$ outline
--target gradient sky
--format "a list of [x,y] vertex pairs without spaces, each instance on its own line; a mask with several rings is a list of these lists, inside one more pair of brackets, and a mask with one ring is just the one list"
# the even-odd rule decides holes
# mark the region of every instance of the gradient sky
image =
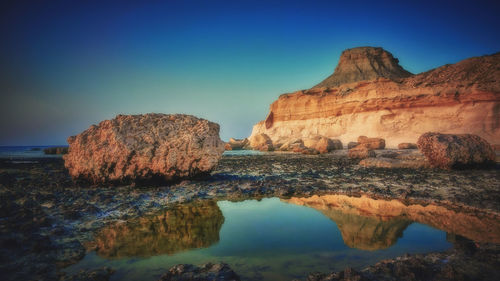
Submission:
[[221,124],[221,139],[248,137],[254,123],[265,118],[271,102],[283,93],[312,87],[332,73],[342,50],[359,46],[380,46],[393,53],[407,70],[417,73],[470,57],[500,52],[500,5],[493,1],[397,1],[391,2],[373,1],[105,1],[12,1],[0,3],[0,145],[65,144],[68,136],[76,134],[101,120],[113,118],[117,114],[132,114],[153,112],[193,114]]

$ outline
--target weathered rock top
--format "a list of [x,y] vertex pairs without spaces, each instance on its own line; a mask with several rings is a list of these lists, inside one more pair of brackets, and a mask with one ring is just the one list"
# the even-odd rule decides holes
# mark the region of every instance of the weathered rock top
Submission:
[[399,60],[396,58],[389,52],[379,47],[358,47],[343,51],[340,58],[337,66],[334,71],[334,73],[313,88],[326,87],[336,87],[343,84],[356,82],[366,80],[371,80],[382,77],[392,80],[397,80],[411,76],[412,74],[399,65]]

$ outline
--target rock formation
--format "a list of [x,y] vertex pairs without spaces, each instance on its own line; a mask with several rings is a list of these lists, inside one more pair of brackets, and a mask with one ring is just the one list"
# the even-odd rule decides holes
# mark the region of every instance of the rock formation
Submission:
[[[344,52],[334,74],[314,88],[281,95],[271,106],[267,118],[254,126],[251,137],[264,133],[275,143],[283,143],[292,139],[303,139],[318,135],[341,140],[343,144],[355,141],[361,134],[385,139],[388,148],[396,148],[399,143],[416,143],[419,136],[426,132],[433,131],[456,134],[469,133],[478,135],[495,145],[500,137],[500,53],[467,59],[452,65],[446,65],[427,72],[412,76],[397,65],[397,61],[381,49],[377,51],[370,51],[366,48],[361,48],[359,52],[355,49]],[[361,69],[360,73],[367,71],[370,75],[364,76],[356,71],[357,66]]]
[[380,47],[358,47],[343,51],[337,66],[334,71],[334,73],[317,85],[314,88],[329,87],[337,87],[344,84],[366,80],[372,80],[380,77],[384,77],[393,80],[399,80],[399,79],[411,76],[412,74],[404,69],[399,64],[399,60],[393,57],[393,55]]
[[493,164],[495,161],[495,153],[491,145],[486,141],[477,135],[465,134],[460,135],[433,133],[429,132],[422,135],[418,140],[417,144],[419,148],[429,161],[432,166],[447,169],[458,167],[478,165],[477,166]]
[[249,142],[247,138],[243,139],[238,139],[230,138],[228,142],[225,145],[225,150],[239,150],[246,149],[249,144]]
[[230,268],[228,264],[222,263],[213,264],[211,263],[207,263],[198,267],[191,264],[180,264],[176,265],[169,269],[169,271],[162,275],[158,281],[239,281],[240,279],[238,275]]
[[68,147],[48,147],[43,150],[45,155],[58,155],[67,154],[68,152]]
[[187,115],[146,114],[142,115],[118,115],[115,119],[103,121],[98,125],[94,125],[80,134],[68,138],[69,148],[69,153],[64,156],[65,164],[73,178],[89,180],[93,182],[123,182],[149,180],[159,180],[166,181],[195,176],[210,172],[217,164],[224,150],[224,144],[219,137],[219,125],[206,120]]
[[162,212],[155,216],[141,218],[125,223],[120,223],[104,228],[95,235],[95,241],[90,245],[95,247],[98,255],[105,258],[143,257],[147,257],[165,254],[172,254],[189,249],[209,247],[211,245],[219,241],[219,232],[224,220],[222,212],[214,201],[204,201],[199,203],[187,204],[183,204]]

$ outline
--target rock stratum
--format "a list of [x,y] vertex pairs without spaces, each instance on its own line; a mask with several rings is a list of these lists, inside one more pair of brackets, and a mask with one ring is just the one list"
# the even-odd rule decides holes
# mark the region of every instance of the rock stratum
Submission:
[[217,164],[224,150],[224,143],[220,140],[218,124],[194,116],[178,114],[173,115],[163,114],[144,114],[142,115],[118,115],[115,119],[103,121],[97,125],[93,125],[88,129],[78,135],[68,138],[69,152],[64,157],[66,167],[73,179],[84,179],[96,183],[117,182],[158,181],[168,181],[196,176],[210,172]]
[[396,148],[399,143],[416,143],[420,135],[430,131],[443,133],[458,134],[468,133],[478,135],[492,144],[496,144],[500,138],[500,53],[467,59],[452,65],[447,65],[416,75],[412,75],[401,67],[392,55],[380,48],[362,47],[343,52],[338,65],[333,74],[314,88],[281,95],[270,107],[270,111],[266,119],[254,125],[250,140],[257,135],[265,134],[275,143],[281,144],[293,139],[301,139],[319,136],[337,139],[346,144],[355,140],[361,135],[384,138],[388,148]]

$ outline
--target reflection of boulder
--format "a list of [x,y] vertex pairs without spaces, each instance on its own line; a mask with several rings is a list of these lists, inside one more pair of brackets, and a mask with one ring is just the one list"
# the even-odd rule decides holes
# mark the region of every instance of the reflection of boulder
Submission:
[[164,254],[173,254],[188,249],[208,247],[213,244],[219,241],[219,232],[224,220],[222,212],[214,201],[209,201],[190,204],[179,205],[171,209],[165,210],[156,216],[140,218],[126,223],[122,223],[107,227],[98,232],[95,237],[95,241],[98,255],[107,258],[117,258],[138,256],[139,257],[146,257]]
[[388,248],[396,243],[398,238],[402,237],[403,233],[407,226],[411,224],[411,221],[398,217],[387,220],[383,220],[377,217],[368,217],[350,213],[345,213],[339,210],[322,210],[322,213],[334,221],[335,221],[342,235],[342,237],[346,245],[352,248],[367,250],[376,250]]
[[[377,239],[397,239],[398,231],[402,232],[407,225],[412,222],[423,223],[452,234],[456,234],[478,242],[500,243],[500,218],[497,214],[469,208],[451,209],[443,206],[430,204],[425,206],[417,204],[406,205],[397,200],[377,200],[365,196],[357,197],[351,197],[344,195],[330,195],[316,196],[305,198],[290,198],[287,202],[314,208],[320,211],[337,222],[347,245],[350,236],[352,241],[366,241],[361,239],[370,230]],[[349,215],[354,218],[346,219]],[[336,211],[341,215],[334,215]]]

